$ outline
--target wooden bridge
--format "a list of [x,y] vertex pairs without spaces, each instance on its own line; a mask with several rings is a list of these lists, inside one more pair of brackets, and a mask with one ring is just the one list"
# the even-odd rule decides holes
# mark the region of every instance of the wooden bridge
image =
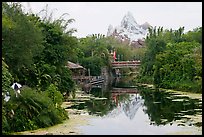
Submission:
[[113,69],[120,68],[124,68],[127,67],[125,68],[130,67],[136,67],[140,66],[140,61],[138,60],[136,61],[116,61],[112,62],[112,67]]

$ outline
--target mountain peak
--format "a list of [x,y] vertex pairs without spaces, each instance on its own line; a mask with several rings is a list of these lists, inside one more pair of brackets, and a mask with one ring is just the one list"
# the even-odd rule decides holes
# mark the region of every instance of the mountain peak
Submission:
[[128,12],[123,18],[121,22],[121,27],[128,28],[126,27],[137,26],[138,25],[136,21],[131,12],[128,11]]
[[120,26],[113,27],[111,24],[108,29],[107,36],[112,36],[118,39],[119,41],[123,42],[127,42],[130,44],[128,45],[133,45],[135,47],[140,47],[144,44],[142,44],[146,36],[148,31],[148,27],[150,27],[149,23],[147,22],[141,25],[137,24],[137,23],[131,12],[128,11],[122,19],[121,24]]

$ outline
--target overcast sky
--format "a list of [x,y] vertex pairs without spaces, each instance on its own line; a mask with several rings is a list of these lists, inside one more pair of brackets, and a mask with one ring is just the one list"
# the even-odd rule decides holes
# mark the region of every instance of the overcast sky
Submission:
[[163,26],[166,30],[171,28],[175,30],[183,26],[185,27],[185,32],[193,29],[197,27],[202,27],[202,2],[23,2],[23,7],[24,5],[25,10],[31,9],[33,13],[38,13],[48,5],[48,12],[53,11],[53,17],[59,18],[62,14],[66,13],[70,14],[65,19],[72,18],[76,21],[70,24],[70,28],[75,28],[78,30],[72,35],[79,37],[85,37],[91,34],[98,34],[98,33],[106,35],[107,33],[108,27],[110,24],[114,27],[120,25],[123,17],[128,11],[131,12],[135,19],[138,24],[142,24],[146,22],[153,26]]

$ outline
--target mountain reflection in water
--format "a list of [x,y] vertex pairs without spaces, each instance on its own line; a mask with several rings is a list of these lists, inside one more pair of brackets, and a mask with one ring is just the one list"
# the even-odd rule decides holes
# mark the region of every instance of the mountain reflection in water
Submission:
[[123,100],[120,102],[118,102],[117,98],[120,98],[118,97],[123,95],[122,94],[120,95],[115,96],[113,92],[112,94],[113,98],[113,102],[115,102],[117,106],[117,108],[109,112],[106,116],[107,117],[115,117],[121,113],[124,112],[124,113],[130,120],[133,119],[139,107],[141,107],[143,105],[144,101],[138,93],[132,94],[123,93],[124,96],[129,96],[124,100]]
[[[153,89],[141,87],[130,88],[126,88],[118,87],[112,87],[109,89],[98,88],[92,89],[90,93],[98,97],[103,97],[107,98],[106,100],[88,101],[85,103],[86,107],[85,107],[89,112],[90,115],[95,115],[97,116],[90,120],[90,124],[86,126],[82,126],[78,127],[83,131],[83,134],[91,135],[96,134],[100,135],[109,134],[107,135],[114,134],[120,135],[124,134],[128,135],[133,134],[154,134],[158,135],[165,134],[202,134],[202,99],[193,99],[186,96],[182,96],[178,94],[164,91],[164,90],[157,91]],[[194,120],[198,117],[197,121]]]

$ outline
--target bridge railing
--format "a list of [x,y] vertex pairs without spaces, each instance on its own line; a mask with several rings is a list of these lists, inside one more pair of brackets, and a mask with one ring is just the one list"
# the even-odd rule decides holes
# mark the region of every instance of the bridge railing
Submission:
[[139,60],[137,61],[120,61],[112,62],[112,67],[117,67],[122,66],[120,67],[125,66],[139,66],[140,65],[140,61]]
[[140,64],[140,61],[138,60],[136,61],[115,61],[111,63],[113,64]]

